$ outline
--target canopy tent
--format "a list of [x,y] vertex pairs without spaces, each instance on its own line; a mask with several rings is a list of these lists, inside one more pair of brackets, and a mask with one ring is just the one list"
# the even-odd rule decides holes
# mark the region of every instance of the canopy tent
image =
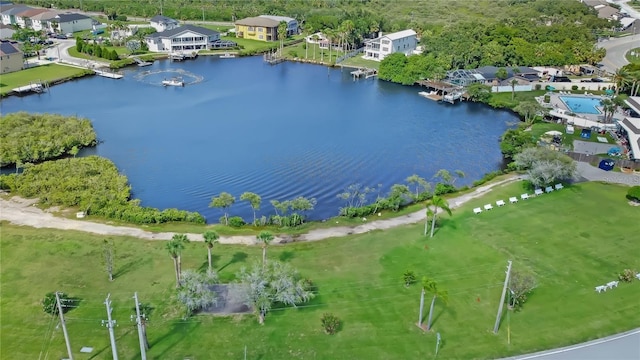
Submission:
[[591,129],[582,129],[580,136],[582,138],[589,139],[591,136]]
[[600,162],[598,167],[603,170],[607,171],[611,171],[614,167],[615,163],[615,161],[611,159],[605,159]]
[[610,89],[606,89],[605,92],[608,95],[612,95],[616,92],[614,90]]
[[545,135],[556,136],[561,136],[562,134],[562,132],[554,130],[550,131],[545,132]]
[[621,148],[617,147],[613,147],[609,149],[607,154],[610,156],[618,156],[620,155],[622,151]]

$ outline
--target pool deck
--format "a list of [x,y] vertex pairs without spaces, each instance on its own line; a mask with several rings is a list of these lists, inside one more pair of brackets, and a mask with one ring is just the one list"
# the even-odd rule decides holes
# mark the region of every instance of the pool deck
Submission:
[[614,115],[614,124],[603,124],[604,114],[575,113],[575,116],[568,115],[574,112],[567,107],[565,103],[559,98],[564,96],[575,97],[580,97],[594,99],[602,99],[606,97],[600,95],[571,93],[563,94],[555,92],[552,93],[547,93],[550,97],[550,102],[546,105],[542,100],[544,96],[537,98],[540,104],[551,110],[550,114],[554,116],[563,118],[571,122],[575,125],[588,128],[593,126],[600,127],[608,127],[615,128],[615,119],[622,119],[626,116],[619,108]]

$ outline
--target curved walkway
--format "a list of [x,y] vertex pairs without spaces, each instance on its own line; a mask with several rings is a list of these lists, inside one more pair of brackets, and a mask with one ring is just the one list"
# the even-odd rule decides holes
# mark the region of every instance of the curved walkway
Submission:
[[571,346],[524,355],[509,358],[504,360],[528,360],[532,359],[543,360],[636,360],[640,359],[640,328],[627,332]]
[[[34,206],[36,201],[14,197],[7,199],[0,198],[0,220],[9,222],[14,224],[39,228],[49,228],[65,230],[75,230],[104,235],[115,235],[130,236],[150,240],[170,240],[175,233],[171,232],[154,233],[137,228],[104,224],[87,221],[57,217]],[[341,237],[353,234],[360,234],[375,230],[382,230],[408,224],[413,224],[425,220],[426,216],[424,209],[395,218],[367,222],[354,227],[342,226],[320,229],[315,229],[294,238],[286,235],[275,237],[274,243],[280,243],[314,241],[335,237]],[[482,196],[491,191],[493,187],[520,180],[523,176],[513,176],[506,179],[482,186],[469,193],[452,198],[448,200],[451,208],[456,208],[472,199]],[[237,236],[221,236],[219,240],[221,244],[244,244],[248,245],[257,243],[254,235],[239,235]],[[203,241],[202,234],[187,234],[192,241]]]

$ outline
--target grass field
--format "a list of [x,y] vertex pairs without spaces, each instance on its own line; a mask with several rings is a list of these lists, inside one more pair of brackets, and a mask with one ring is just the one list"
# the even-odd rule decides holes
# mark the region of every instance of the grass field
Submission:
[[597,136],[604,137],[608,140],[609,144],[615,145],[615,142],[612,138],[608,133],[601,135],[592,134],[590,138],[586,139],[580,137],[581,130],[574,131],[574,134],[566,134],[566,126],[562,124],[552,123],[537,123],[532,126],[531,133],[533,137],[539,138],[545,133],[549,131],[559,131],[563,134],[562,137],[563,144],[573,149],[573,142],[574,140],[590,142],[599,142]]
[[5,94],[9,92],[14,88],[27,85],[31,82],[37,81],[48,82],[53,82],[58,80],[82,75],[86,70],[73,67],[65,66],[54,64],[50,64],[5,74],[3,74],[0,80],[0,94]]
[[[267,315],[265,326],[258,325],[254,316],[224,317],[197,316],[183,321],[181,308],[175,303],[173,265],[161,242],[116,237],[116,279],[111,284],[101,266],[101,236],[71,231],[38,230],[1,224],[1,358],[37,358],[47,352],[50,359],[64,357],[65,348],[61,330],[41,311],[40,300],[46,292],[58,290],[81,299],[79,306],[65,315],[76,359],[111,359],[108,332],[99,322],[106,318],[104,300],[109,292],[113,301],[118,351],[121,359],[139,359],[136,329],[130,321],[133,291],[155,308],[149,321],[150,359],[177,359],[242,358],[247,345],[247,359],[434,359],[436,331],[443,339],[438,359],[494,358],[575,343],[637,327],[637,300],[640,295],[640,281],[620,284],[619,288],[598,295],[593,288],[612,280],[624,268],[640,269],[638,234],[640,230],[640,207],[630,207],[624,197],[627,188],[590,182],[474,216],[471,208],[523,193],[520,182],[494,189],[485,198],[473,200],[455,211],[452,218],[444,218],[433,240],[421,236],[422,224],[318,242],[269,247],[268,258],[289,262],[318,286],[318,297],[297,309],[276,309]],[[507,344],[507,319],[504,315],[498,336],[492,333],[507,260],[513,260],[513,269],[535,274],[539,285],[521,311],[510,315],[511,345]],[[416,286],[404,288],[401,274],[409,268],[421,277],[428,275],[449,291],[449,304],[436,303],[433,332],[424,333],[416,327],[420,289]],[[213,262],[223,281],[230,281],[241,267],[259,259],[260,248],[246,246],[215,246]],[[202,268],[206,263],[206,251],[203,243],[191,243],[183,253],[183,269]],[[344,321],[339,333],[333,336],[323,334],[319,320],[324,312],[332,312]],[[95,348],[92,354],[79,354],[82,345]]]
[[[640,63],[640,47],[629,50],[625,55],[626,59],[631,63]],[[634,55],[631,54],[633,53]]]

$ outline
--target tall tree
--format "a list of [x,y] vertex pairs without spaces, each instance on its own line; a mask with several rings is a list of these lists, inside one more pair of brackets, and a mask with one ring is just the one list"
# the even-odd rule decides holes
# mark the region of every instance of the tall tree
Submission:
[[108,275],[109,281],[113,281],[114,262],[115,258],[115,248],[114,243],[112,239],[103,239],[103,261],[106,271]]
[[207,247],[208,257],[208,268],[211,272],[212,270],[212,249],[214,245],[218,243],[219,236],[218,233],[212,230],[208,230],[203,233],[203,235],[204,241]]
[[436,282],[432,280],[425,277],[423,280],[423,289],[428,293],[433,295],[432,301],[430,307],[426,330],[429,331],[431,328],[433,315],[436,299],[439,298],[446,304],[448,300],[448,292],[440,288]]
[[508,78],[508,74],[507,69],[503,67],[502,67],[497,70],[495,75],[498,80],[498,82],[496,86],[499,86],[501,82]]
[[182,276],[181,282],[177,294],[178,299],[185,307],[187,317],[191,315],[196,311],[217,304],[217,295],[211,288],[214,284],[218,283],[218,276],[215,271],[209,270],[205,273],[201,273],[191,270],[186,270]]
[[615,83],[616,87],[615,95],[618,96],[619,94],[620,89],[625,86],[628,82],[629,77],[629,73],[623,68],[618,68],[612,77],[613,82]]
[[257,240],[261,243],[262,249],[262,259],[263,267],[266,263],[266,257],[267,247],[274,238],[273,234],[271,232],[267,231],[261,231],[256,237]]
[[436,221],[438,209],[442,209],[444,211],[450,216],[452,215],[452,212],[447,201],[443,198],[435,194],[431,199],[427,205],[427,219],[425,224],[425,228],[424,235],[426,236],[427,225],[429,220],[429,216],[431,216],[432,222],[431,226],[430,237],[433,237],[434,231],[436,225]]
[[255,227],[256,223],[256,211],[260,209],[262,199],[259,195],[252,192],[245,192],[240,195],[240,200],[249,202],[252,208],[253,212],[253,224]]
[[533,123],[537,115],[541,114],[545,110],[538,102],[534,101],[521,101],[513,110],[521,115],[526,125],[529,126]]
[[222,192],[218,197],[213,197],[209,207],[221,208],[224,214],[225,225],[228,225],[228,214],[227,209],[232,206],[235,202],[236,198],[230,194],[226,192]]
[[180,287],[181,271],[181,255],[182,251],[185,247],[185,243],[190,242],[185,234],[174,234],[171,240],[166,243],[165,247],[168,252],[174,263],[174,267],[176,279],[176,287]]
[[315,61],[316,57],[316,50],[318,43],[319,39],[320,39],[318,35],[316,34],[315,34],[311,36],[313,43],[313,58]]
[[515,86],[518,85],[518,80],[516,79],[512,79],[510,82],[510,84],[512,88],[512,101],[514,100],[515,96]]
[[288,27],[287,22],[283,21],[281,21],[278,26],[277,29],[277,35],[280,42],[280,55],[283,56],[283,52],[284,42],[288,35]]
[[416,174],[413,174],[405,179],[406,182],[410,185],[414,186],[415,192],[415,193],[414,197],[417,202],[419,199],[421,194],[429,191],[430,187],[430,184],[423,178]]

